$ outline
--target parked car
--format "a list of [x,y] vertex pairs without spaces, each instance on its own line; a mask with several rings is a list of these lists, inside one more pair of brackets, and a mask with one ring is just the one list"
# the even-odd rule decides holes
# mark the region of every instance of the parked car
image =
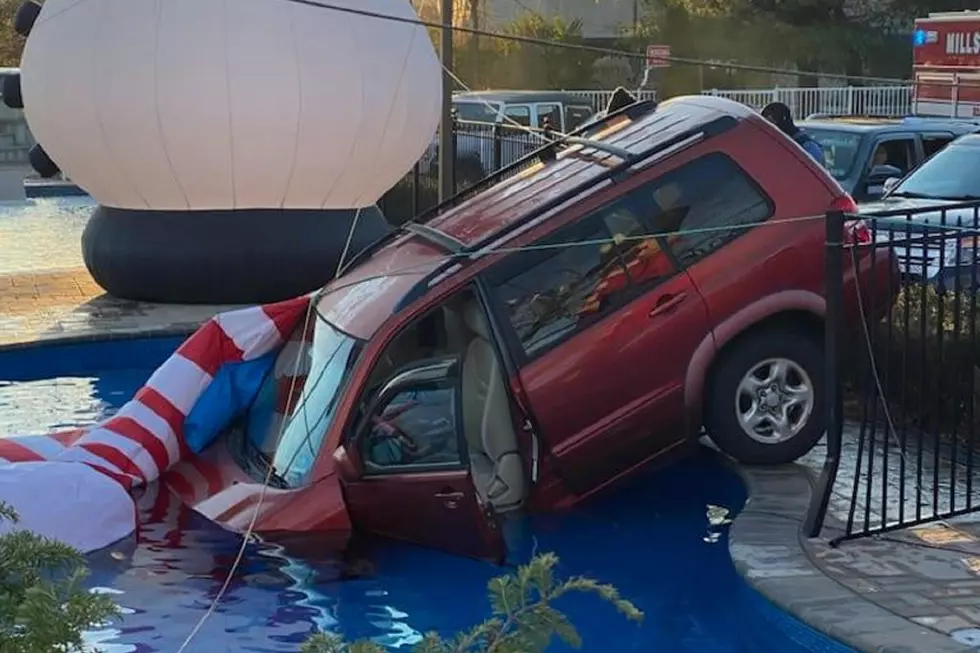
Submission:
[[882,196],[884,181],[890,177],[901,177],[951,142],[955,137],[980,130],[980,122],[937,118],[822,117],[817,115],[798,124],[822,146],[830,173],[859,203],[878,199]]
[[977,285],[976,274],[980,228],[980,134],[969,134],[960,137],[903,178],[888,178],[884,184],[887,193],[881,200],[861,206],[861,214],[892,217],[891,227],[882,226],[877,235],[878,240],[891,240],[903,275],[907,280],[927,283],[943,290],[956,288],[967,289]]
[[[356,530],[498,561],[506,555],[503,526],[522,512],[567,508],[650,465],[663,465],[694,450],[703,427],[721,449],[746,464],[784,464],[808,452],[823,434],[825,390],[823,348],[825,211],[857,211],[854,201],[803,149],[747,107],[725,99],[699,95],[654,104],[639,102],[606,116],[570,139],[535,153],[537,163],[487,189],[448,201],[423,222],[411,223],[359,256],[353,269],[336,279],[318,296],[311,331],[293,335],[237,430],[205,451],[205,459],[221,473],[183,475],[209,478],[196,509],[218,522],[242,529],[251,519],[264,478],[272,484],[254,522],[257,533],[325,529],[346,514]],[[859,256],[857,269],[846,263],[847,315],[859,313],[852,286],[861,275],[865,300],[885,311],[898,269],[888,255]],[[292,398],[299,401],[284,432],[272,412]],[[869,243],[870,235],[860,222],[849,222],[846,238],[853,243]],[[279,374],[301,366],[295,382]]]
[[[596,112],[589,100],[573,93],[553,91],[505,91],[496,90],[459,93],[453,95],[453,108],[457,126],[455,143],[456,175],[469,185],[478,181],[488,174],[512,163],[539,147],[543,142],[519,128],[523,127],[541,130],[547,124],[559,132],[572,131],[587,121]],[[438,142],[436,138],[430,146],[421,162],[421,171],[428,174],[438,159]]]

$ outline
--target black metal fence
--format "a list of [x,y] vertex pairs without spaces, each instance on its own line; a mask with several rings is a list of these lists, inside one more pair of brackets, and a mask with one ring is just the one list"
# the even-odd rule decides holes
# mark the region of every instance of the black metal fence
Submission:
[[980,201],[905,211],[881,212],[861,217],[834,212],[827,215],[827,458],[815,491],[806,528],[811,536],[818,535],[830,510],[841,529],[834,542],[890,531],[980,510],[980,349],[978,345],[980,269]]
[[[543,145],[546,140],[542,131],[506,125],[456,121],[453,129],[454,139],[453,175],[455,188],[460,191],[472,186],[487,176],[507,166]],[[424,212],[438,203],[439,176],[437,139],[433,139],[429,149],[408,175],[385,195],[378,204],[392,224],[399,225]]]

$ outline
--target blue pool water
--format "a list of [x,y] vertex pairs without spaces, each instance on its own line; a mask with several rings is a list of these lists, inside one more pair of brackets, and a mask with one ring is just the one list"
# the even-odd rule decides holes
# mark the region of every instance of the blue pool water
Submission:
[[[682,653],[846,653],[850,650],[819,635],[779,611],[746,586],[735,571],[728,554],[724,510],[737,513],[746,497],[739,479],[708,452],[691,460],[645,476],[567,514],[538,516],[528,520],[525,558],[535,550],[557,552],[562,576],[583,574],[613,584],[647,614],[643,625],[630,624],[594,597],[570,598],[561,605],[584,638],[584,651]],[[393,542],[372,542],[339,556],[312,546],[301,560],[269,545],[252,545],[223,602],[186,651],[291,651],[315,629],[336,630],[351,638],[369,637],[388,646],[409,648],[425,631],[456,632],[487,618],[486,582],[506,570],[491,565]],[[142,541],[126,541],[90,557],[93,587],[112,594],[125,613],[121,620],[89,635],[92,645],[107,653],[175,652],[205,611],[225,578],[241,540],[152,490],[140,499],[143,516]],[[170,338],[59,346],[0,352],[0,434],[37,432],[89,423],[111,413],[130,397],[179,341]]]

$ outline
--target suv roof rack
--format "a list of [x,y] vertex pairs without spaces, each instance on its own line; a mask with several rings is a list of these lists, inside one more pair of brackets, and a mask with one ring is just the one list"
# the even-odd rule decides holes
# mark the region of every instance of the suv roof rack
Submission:
[[403,225],[403,229],[445,249],[453,254],[458,254],[466,252],[466,245],[452,236],[444,232],[425,224],[409,222]]
[[554,149],[559,147],[567,151],[568,146],[578,145],[604,152],[610,154],[626,161],[630,161],[635,160],[636,155],[624,148],[592,138],[562,134],[558,133],[552,148],[542,148],[539,159],[544,160],[552,160],[556,154]]
[[[560,140],[548,143],[441,202],[410,221],[393,229],[358,251],[340,269],[338,277],[357,265],[370,255],[402,233],[407,231],[433,242],[435,238],[439,238],[439,245],[447,249],[458,247],[463,248],[452,253],[461,253],[467,248],[444,232],[431,228],[424,233],[408,225],[423,225],[446,209],[454,207],[463,201],[503,180],[531,161],[540,159],[543,154],[554,151],[556,144],[562,144]],[[595,148],[604,147],[608,149],[614,146],[590,139],[581,135],[620,116],[626,116],[633,119],[644,115],[656,109],[656,102],[649,100],[640,100],[615,111],[588,121],[568,134],[561,135],[564,140],[582,138]],[[630,153],[630,165],[641,158]],[[616,156],[622,154],[623,148],[617,148]],[[594,143],[602,143],[598,147]]]
[[908,117],[907,115],[893,114],[847,114],[828,112],[816,112],[805,117],[804,120],[837,119],[880,120],[900,120]]
[[[494,242],[512,233],[530,221],[550,211],[594,186],[605,181],[612,179],[636,163],[653,157],[659,153],[723,133],[736,126],[738,120],[731,116],[725,115],[698,126],[682,132],[641,152],[632,155],[630,159],[605,169],[593,178],[585,180],[543,203],[517,221],[501,229],[470,245],[464,245],[457,254],[474,255]],[[456,256],[439,265],[430,273],[416,283],[411,290],[406,293],[394,308],[395,313],[407,306],[424,294],[432,280],[444,274],[449,267],[461,263],[461,257]]]
[[459,192],[420,215],[414,222],[427,222],[447,209],[452,208],[489,187],[495,185],[533,161],[540,160],[543,154],[546,158],[556,146],[561,146],[563,139],[582,137],[587,133],[606,124],[612,120],[624,115],[630,118],[634,119],[647,114],[656,108],[656,103],[649,100],[642,100],[626,106],[621,109],[586,124],[552,142],[547,143],[519,159],[484,178],[475,184]]

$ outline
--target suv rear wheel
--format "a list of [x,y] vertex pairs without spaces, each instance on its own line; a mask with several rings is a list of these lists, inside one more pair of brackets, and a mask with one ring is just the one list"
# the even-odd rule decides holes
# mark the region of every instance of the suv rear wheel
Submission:
[[819,441],[825,431],[824,400],[824,363],[823,348],[813,336],[800,331],[784,328],[766,330],[746,335],[719,362],[710,380],[706,406],[706,427],[713,441],[721,450],[745,464],[781,464],[791,462],[804,455]]

